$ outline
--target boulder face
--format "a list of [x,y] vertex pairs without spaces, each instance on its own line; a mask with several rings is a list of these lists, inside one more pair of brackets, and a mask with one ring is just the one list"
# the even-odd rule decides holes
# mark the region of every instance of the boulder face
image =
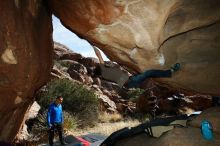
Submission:
[[42,0],[21,0],[23,1],[15,0],[13,1],[1,1],[0,4],[0,53],[0,117],[0,141],[12,142],[20,128],[22,122],[23,122],[25,114],[27,110],[33,101],[33,94],[38,89],[48,80],[52,64],[52,24],[51,15],[45,7]]
[[159,81],[167,82],[171,85],[178,86],[202,92],[220,95],[219,85],[220,77],[220,39],[220,0],[186,0],[182,1],[176,0],[167,0],[159,1],[145,0],[141,1],[133,0],[126,1],[106,0],[72,0],[68,1],[52,0],[48,0],[48,4],[53,13],[60,18],[63,25],[80,36],[86,39],[93,44],[99,47],[110,59],[130,68],[138,72],[153,68],[160,69],[166,69],[177,62],[182,63],[182,70],[176,74],[173,78],[165,79]]
[[[202,114],[195,118],[191,117],[186,123],[186,127],[177,126],[177,125],[172,129],[168,131],[163,133],[160,137],[156,138],[149,137],[147,133],[143,132],[120,140],[116,140],[116,146],[132,146],[136,145],[141,146],[162,146],[160,145],[167,146],[196,146],[194,145],[203,146],[219,146],[220,144],[219,123],[220,118],[219,113],[220,108],[219,107],[216,107],[205,110]],[[201,133],[200,125],[201,123],[204,119],[207,120],[212,123],[213,131],[213,140],[208,140],[204,139]],[[161,127],[161,131],[163,131],[162,129]]]

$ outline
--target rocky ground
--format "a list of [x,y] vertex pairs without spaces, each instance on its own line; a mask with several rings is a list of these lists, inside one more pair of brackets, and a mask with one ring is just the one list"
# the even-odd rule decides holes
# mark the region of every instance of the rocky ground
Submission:
[[[157,97],[158,113],[172,113],[176,114],[195,111],[202,110],[212,107],[212,96],[186,90],[173,88],[163,84],[159,83],[155,80],[151,79],[145,80],[141,86],[144,93],[136,102],[129,101],[129,95],[128,90],[121,88],[115,83],[108,80],[96,74],[96,67],[100,64],[98,59],[94,58],[86,58],[81,55],[74,52],[69,49],[63,45],[55,42],[54,47],[54,57],[55,63],[51,74],[53,78],[66,78],[77,81],[83,84],[89,88],[95,89],[96,93],[103,104],[103,111],[109,111],[122,113],[129,112],[136,112],[136,107],[138,110],[138,112],[149,112],[153,106],[150,106],[150,102],[148,97],[152,96],[151,92]],[[117,64],[110,61],[105,61],[104,64],[111,68],[118,68],[122,70],[128,74],[131,74],[123,68]]]

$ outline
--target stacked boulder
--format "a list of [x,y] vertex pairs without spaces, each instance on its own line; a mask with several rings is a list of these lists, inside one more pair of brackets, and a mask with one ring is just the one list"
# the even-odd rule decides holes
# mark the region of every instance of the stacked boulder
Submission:
[[[81,84],[84,84],[87,88],[94,89],[99,98],[101,102],[100,103],[101,110],[111,112],[118,112],[123,113],[128,109],[135,109],[135,104],[132,104],[131,103],[129,107],[127,103],[130,101],[126,100],[125,101],[127,95],[125,94],[121,94],[122,90],[118,87],[117,83],[107,80],[98,75],[96,69],[99,64],[100,64],[98,59],[97,58],[89,57],[83,57],[82,55],[75,52],[71,50],[67,47],[59,43],[55,42],[54,45],[54,65],[51,74],[52,78],[57,78],[61,79],[66,78],[75,82],[77,82]],[[120,69],[124,69],[117,64],[110,61],[105,61],[105,65]]]
[[[129,100],[128,90],[123,90],[125,89],[119,87],[118,84],[102,77],[96,67],[100,65],[98,58],[84,57],[80,54],[74,52],[65,46],[59,43],[54,42],[54,64],[53,69],[51,73],[52,77],[57,78],[66,78],[75,82],[81,83],[85,85],[86,87],[94,89],[100,100],[101,110],[111,112],[118,112],[123,114],[127,112],[132,113],[138,112],[141,113],[148,113],[154,111],[156,107],[156,114],[160,114],[162,113],[175,115],[182,114],[192,113],[194,111],[201,111],[211,107],[213,104],[212,100],[212,96],[198,93],[199,92],[190,91],[180,88],[179,89],[171,87],[166,84],[162,84],[158,82],[154,79],[148,79],[143,82],[140,87],[145,91],[135,102],[135,103]],[[130,75],[131,74],[119,65],[113,62],[109,61],[105,61],[104,65],[110,68],[118,69]],[[150,92],[157,98],[155,99],[151,98]]]

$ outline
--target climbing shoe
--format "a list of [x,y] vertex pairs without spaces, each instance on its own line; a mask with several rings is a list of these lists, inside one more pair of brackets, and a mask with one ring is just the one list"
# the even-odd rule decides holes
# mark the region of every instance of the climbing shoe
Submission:
[[177,64],[173,64],[175,65],[171,67],[171,71],[174,72],[178,71],[181,67],[180,63],[175,63]]

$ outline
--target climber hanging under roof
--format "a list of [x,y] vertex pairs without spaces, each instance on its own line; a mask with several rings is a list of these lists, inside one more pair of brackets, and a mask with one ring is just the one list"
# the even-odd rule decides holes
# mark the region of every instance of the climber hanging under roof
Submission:
[[148,78],[156,78],[167,77],[171,77],[173,73],[177,72],[180,68],[181,67],[180,63],[177,63],[175,64],[167,70],[157,70],[151,69],[153,70],[147,70],[142,73],[132,76],[130,76],[128,80],[123,84],[126,88],[136,88],[140,86],[142,82]]
[[148,78],[159,78],[164,77],[162,78],[168,77],[172,77],[172,74],[176,72],[180,69],[181,66],[180,63],[177,63],[169,69],[167,70],[157,70],[153,69],[151,70],[147,70],[142,73],[130,76],[125,72],[121,70],[118,68],[110,67],[103,64],[101,64],[96,68],[95,73],[96,75],[100,75],[103,78],[110,81],[117,83],[119,86],[119,87],[132,88],[137,88]]
[[172,77],[172,74],[178,71],[181,67],[180,63],[177,63],[173,65],[170,69],[164,70],[158,70],[154,69],[150,70],[147,70],[142,73],[130,76],[125,72],[117,68],[110,66],[105,65],[103,60],[101,54],[98,49],[94,47],[94,50],[96,54],[99,59],[100,63],[101,64],[97,66],[95,70],[95,74],[98,75],[103,76],[101,77],[105,79],[116,83],[120,86],[118,87],[132,88],[136,88],[140,86],[147,78],[159,78],[164,77],[162,78],[168,77]]

